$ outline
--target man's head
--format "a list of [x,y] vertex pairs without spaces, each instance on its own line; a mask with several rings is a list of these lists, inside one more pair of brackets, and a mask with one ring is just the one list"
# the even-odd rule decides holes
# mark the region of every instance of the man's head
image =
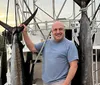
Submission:
[[64,37],[64,24],[59,21],[55,21],[53,25],[52,26],[52,33],[55,40],[57,42],[61,41]]

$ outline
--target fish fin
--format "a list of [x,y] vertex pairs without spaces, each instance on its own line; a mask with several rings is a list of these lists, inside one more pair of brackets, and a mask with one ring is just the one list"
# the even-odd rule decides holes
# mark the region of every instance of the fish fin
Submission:
[[[38,8],[37,8],[33,14],[24,22],[21,24],[25,24],[27,26],[30,22],[35,16],[37,12]],[[19,27],[18,31],[19,33],[25,28],[23,26],[21,27]],[[15,28],[16,28],[16,27],[15,26]]]
[[74,0],[74,2],[76,2],[80,7],[81,5],[81,1],[79,0]]
[[38,8],[37,8],[33,14],[24,22],[21,24],[25,24],[27,26],[29,23],[35,16],[37,12]]
[[[82,9],[81,1],[82,0],[73,0],[79,5]],[[88,5],[91,0],[84,0],[86,3],[86,7]]]
[[0,20],[0,25],[10,32],[12,32],[13,29],[14,28],[5,23],[1,21]]

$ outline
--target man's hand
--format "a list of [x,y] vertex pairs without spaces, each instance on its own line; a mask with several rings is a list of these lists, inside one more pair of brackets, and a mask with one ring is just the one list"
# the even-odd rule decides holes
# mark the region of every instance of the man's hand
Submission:
[[23,32],[24,33],[28,32],[27,31],[27,26],[23,24],[21,24],[20,27],[24,27]]

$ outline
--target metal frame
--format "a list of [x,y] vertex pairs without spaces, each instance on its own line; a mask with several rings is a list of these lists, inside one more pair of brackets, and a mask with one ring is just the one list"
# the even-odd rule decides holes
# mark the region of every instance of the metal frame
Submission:
[[[36,17],[35,20],[36,18],[39,22],[32,21],[34,22],[32,23],[27,27],[30,29],[32,25],[35,29],[33,30],[36,31],[36,32],[42,30],[40,31],[47,30],[51,30],[47,28],[49,27],[48,24],[50,23],[54,23],[52,22],[59,18],[59,16],[61,13],[63,9],[63,8],[67,2],[67,0],[63,0],[63,3],[61,8],[57,16],[56,15],[55,10],[56,12],[55,4],[56,6],[55,0],[52,0],[52,8],[53,12],[52,13],[54,14],[51,15],[44,10],[42,9],[37,5],[36,6],[36,2],[38,2],[38,0],[33,0],[32,2],[33,6],[33,10],[31,11],[33,11],[37,8],[35,7],[39,7],[39,11],[40,10],[43,12],[52,19],[52,21],[48,21],[42,22],[42,20],[41,20]],[[30,13],[26,6],[25,5],[24,1],[22,0],[16,0],[17,2],[15,4],[17,10],[17,14],[18,20],[19,22],[24,21],[27,19]],[[73,2],[73,18],[68,20],[62,21],[65,22],[69,22],[69,27],[70,28],[71,28],[73,32],[71,33],[73,33],[72,36],[73,36],[72,40],[74,40],[74,35],[75,37],[74,31],[75,27],[75,23],[78,22],[78,19],[77,19],[80,14],[80,11],[78,15],[77,16],[75,12],[76,5],[74,1]],[[94,12],[96,11],[95,1],[96,2],[95,0],[91,0],[91,3],[87,6],[90,7],[91,5],[91,13],[92,17],[91,15],[92,18],[94,16]],[[93,69],[92,67],[93,73],[92,77],[93,75],[93,85],[95,85],[95,84],[94,80],[95,82],[94,75],[94,65],[93,67],[94,63],[94,61],[92,65]],[[98,81],[98,71],[96,71],[96,85],[99,85],[97,79]],[[95,27],[97,20],[96,22],[96,18],[95,18],[92,24],[92,27]],[[96,70],[98,70],[97,59],[97,53],[96,56]],[[31,1],[29,0],[25,0],[28,6],[30,6],[29,2]],[[43,23],[45,27],[43,30],[40,25],[42,23]],[[38,28],[36,24],[39,24],[40,28],[40,29],[41,30],[37,29]],[[73,24],[74,24],[74,27],[71,27],[70,25]],[[20,17],[21,14],[22,17]],[[100,21],[98,21],[99,22],[100,24]],[[99,29],[99,26],[98,27]]]

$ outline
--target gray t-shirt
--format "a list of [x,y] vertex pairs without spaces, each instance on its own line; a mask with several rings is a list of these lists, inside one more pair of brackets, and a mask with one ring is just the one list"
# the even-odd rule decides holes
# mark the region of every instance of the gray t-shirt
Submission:
[[[71,41],[67,40],[69,39],[64,38],[61,42],[56,42],[53,40],[47,40],[43,50],[42,52],[43,60],[42,74],[42,78],[45,83],[54,82],[54,81],[66,78],[69,68],[69,62],[70,62],[74,60],[78,59],[78,55],[77,50],[75,44]],[[38,52],[40,50],[43,44],[44,43],[38,43],[40,44],[35,44],[35,46]]]

